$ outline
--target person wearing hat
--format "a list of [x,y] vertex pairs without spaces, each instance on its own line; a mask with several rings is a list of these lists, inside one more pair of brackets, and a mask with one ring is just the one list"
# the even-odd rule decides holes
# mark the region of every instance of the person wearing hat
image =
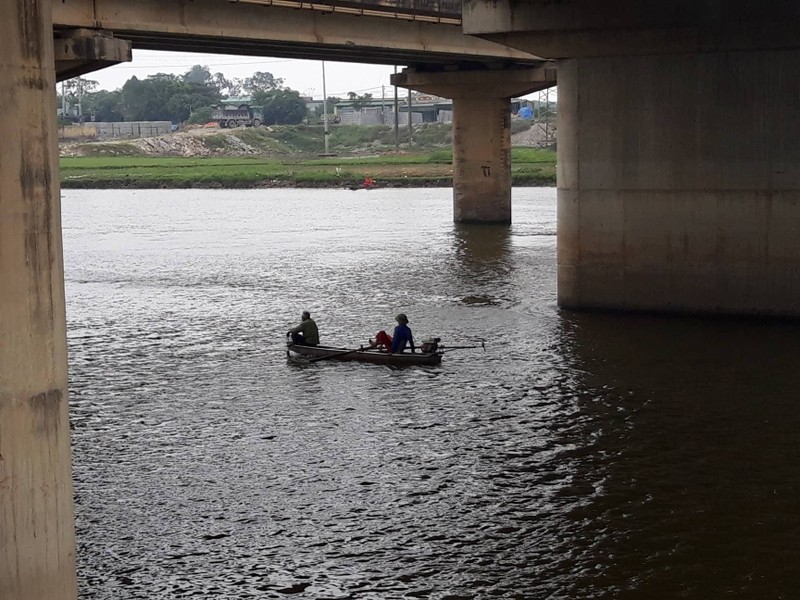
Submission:
[[408,318],[403,312],[394,317],[398,324],[394,329],[392,340],[391,353],[402,353],[408,343],[413,354],[415,349],[412,332],[408,326]]
[[301,323],[288,331],[287,335],[291,335],[293,344],[312,346],[317,346],[319,343],[319,335],[318,328],[308,311],[303,311],[301,318]]

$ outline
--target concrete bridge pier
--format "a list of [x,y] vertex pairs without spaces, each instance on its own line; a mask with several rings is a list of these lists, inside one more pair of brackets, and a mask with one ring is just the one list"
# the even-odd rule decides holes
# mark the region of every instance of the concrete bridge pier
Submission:
[[453,165],[454,221],[464,223],[511,223],[510,98],[546,88],[555,85],[555,70],[542,68],[500,70],[425,72],[407,69],[392,78],[392,84],[453,99]]
[[466,33],[558,61],[559,97],[558,163],[558,295],[560,306],[589,309],[730,315],[800,317],[800,123],[798,70],[800,66],[799,16],[796,2],[755,3],[744,0],[646,3],[638,0],[547,2],[517,2],[513,0],[464,0],[463,27]]
[[570,59],[559,62],[558,298],[561,306],[578,308],[738,315],[800,316],[800,141],[800,113],[797,109],[800,87],[793,74],[800,70],[800,51],[762,51],[751,53],[715,53]]
[[4,600],[74,600],[77,595],[67,387],[67,360],[58,167],[53,35],[49,0],[23,0],[7,3],[0,24],[0,104],[4,112],[0,124],[0,597]]

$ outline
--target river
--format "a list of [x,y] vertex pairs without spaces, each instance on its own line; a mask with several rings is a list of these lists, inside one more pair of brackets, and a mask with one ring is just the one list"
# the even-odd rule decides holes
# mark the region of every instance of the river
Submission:
[[[556,304],[556,196],[554,188],[514,189],[512,227],[453,225],[451,190],[63,191],[63,213],[79,583],[81,599],[274,598],[322,599],[635,598],[794,598],[800,589],[800,368],[800,326],[789,323],[589,314],[561,311]],[[485,343],[486,349],[453,350],[438,368],[395,369],[365,364],[287,361],[284,335],[306,309],[312,312],[326,345],[358,346],[405,311],[416,339],[437,335],[449,346]]]

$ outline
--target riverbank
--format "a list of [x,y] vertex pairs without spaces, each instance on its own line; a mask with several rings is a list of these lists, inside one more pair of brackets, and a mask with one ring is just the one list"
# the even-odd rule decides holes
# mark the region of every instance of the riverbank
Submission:
[[[83,157],[69,156],[60,158],[62,188],[84,189],[213,188],[239,189],[289,187],[328,188],[359,188],[367,178],[372,179],[377,187],[447,187],[452,185],[452,153],[448,150],[437,149],[417,153],[407,152],[369,156],[309,158],[231,157],[149,157],[123,156]],[[553,151],[528,148],[513,148],[512,153],[512,184],[516,186],[555,186],[556,155]]]

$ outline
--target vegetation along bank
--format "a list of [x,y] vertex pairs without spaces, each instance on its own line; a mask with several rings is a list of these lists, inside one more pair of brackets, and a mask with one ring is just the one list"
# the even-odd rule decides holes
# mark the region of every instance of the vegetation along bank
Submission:
[[[233,130],[203,129],[144,139],[64,144],[61,149],[61,182],[63,188],[253,188],[276,187],[361,187],[365,180],[373,179],[375,187],[417,187],[450,186],[452,182],[452,153],[449,127],[424,127],[414,131],[414,138],[410,144],[405,131],[397,148],[392,128],[345,126],[335,128],[329,140],[331,156],[320,156],[321,131],[314,127],[300,125],[268,128],[242,128]],[[515,146],[512,150],[512,183],[518,186],[555,186],[555,151]]]

